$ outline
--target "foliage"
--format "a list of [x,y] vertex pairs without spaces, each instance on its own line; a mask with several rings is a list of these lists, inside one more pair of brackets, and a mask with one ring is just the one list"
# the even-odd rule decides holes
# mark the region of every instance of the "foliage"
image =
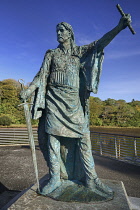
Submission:
[[102,101],[98,99],[97,101],[97,97],[90,97],[90,113],[91,111],[90,118],[90,125],[94,126],[95,125],[111,126],[124,127],[132,127],[130,126],[136,127],[140,127],[140,101],[134,101],[134,99],[133,98],[132,102],[128,103],[124,100],[116,100],[108,98],[107,100],[103,101]]
[[7,79],[0,82],[0,116],[1,116],[6,113],[6,115],[8,115],[12,121],[12,123],[16,124],[25,123],[24,115],[23,110],[23,108],[17,106],[21,103],[19,99],[20,88],[20,84],[15,80],[11,79]]
[[[90,102],[90,125],[93,126],[106,126],[127,127],[140,127],[140,101],[135,101],[134,99],[130,102],[128,103],[124,100],[117,100],[108,98],[107,100],[103,101],[100,98],[96,97],[90,97],[89,104]],[[22,103],[21,102],[19,98],[20,88],[21,90],[20,84],[16,80],[10,79],[5,79],[7,80],[0,81],[0,117],[3,117],[5,115],[11,119],[11,123],[14,124],[25,124],[25,120],[23,108],[22,106],[17,106]],[[36,120],[32,120],[32,125],[37,125],[38,121]]]
[[101,126],[103,123],[102,119],[100,117],[101,113],[102,115],[103,106],[103,102],[97,97],[90,97],[90,125],[92,125]]
[[0,125],[5,126],[9,126],[10,125],[12,121],[8,116],[4,115],[0,117]]

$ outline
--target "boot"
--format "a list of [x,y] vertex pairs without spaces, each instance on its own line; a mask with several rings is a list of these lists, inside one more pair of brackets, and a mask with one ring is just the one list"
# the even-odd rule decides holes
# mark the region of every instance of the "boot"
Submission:
[[87,179],[86,182],[86,187],[87,187],[92,190],[95,190],[96,189],[102,192],[107,194],[112,195],[113,193],[112,189],[107,186],[108,185],[103,184],[99,178],[98,177],[95,179]]
[[47,184],[47,185],[44,186],[41,191],[40,194],[45,195],[46,195],[52,192],[60,186],[61,184],[60,175],[59,177],[55,176],[51,178]]

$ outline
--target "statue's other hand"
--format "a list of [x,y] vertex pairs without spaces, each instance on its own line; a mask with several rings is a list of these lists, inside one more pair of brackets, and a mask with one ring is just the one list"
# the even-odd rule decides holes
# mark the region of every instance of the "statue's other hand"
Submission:
[[123,29],[124,29],[129,25],[130,25],[132,21],[131,22],[131,18],[130,14],[124,14],[126,15],[122,16],[119,22],[119,26]]

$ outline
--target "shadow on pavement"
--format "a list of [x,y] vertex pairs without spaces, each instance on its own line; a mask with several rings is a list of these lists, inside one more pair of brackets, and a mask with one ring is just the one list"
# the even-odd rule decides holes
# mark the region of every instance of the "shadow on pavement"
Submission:
[[133,174],[137,175],[135,174],[139,175],[140,173],[140,166],[134,165],[130,163],[121,161],[121,160],[112,159],[108,157],[98,156],[99,155],[94,155],[94,159],[96,162],[96,164],[100,165],[102,167],[109,168],[107,169],[113,170],[117,172],[119,172],[129,175],[127,174],[133,175]]

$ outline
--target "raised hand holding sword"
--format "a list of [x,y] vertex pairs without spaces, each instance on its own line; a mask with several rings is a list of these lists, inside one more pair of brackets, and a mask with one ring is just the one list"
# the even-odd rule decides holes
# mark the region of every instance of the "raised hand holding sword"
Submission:
[[128,27],[134,36],[135,33],[136,35],[136,33],[132,27],[131,24],[131,16],[129,14],[125,14],[119,4],[116,5],[116,6],[118,10],[124,19],[125,18],[129,18]]

